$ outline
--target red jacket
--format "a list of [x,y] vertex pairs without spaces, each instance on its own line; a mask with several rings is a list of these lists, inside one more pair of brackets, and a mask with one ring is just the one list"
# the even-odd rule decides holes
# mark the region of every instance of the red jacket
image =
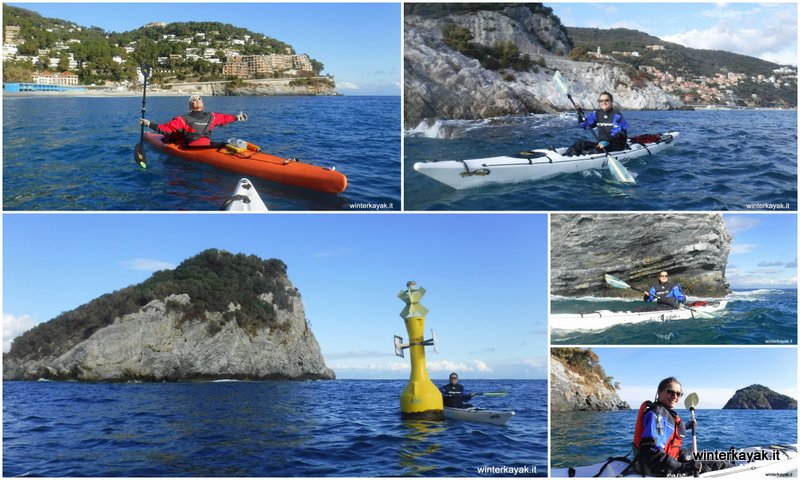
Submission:
[[210,145],[211,131],[216,127],[237,121],[237,117],[227,114],[212,112],[189,112],[188,114],[175,117],[170,122],[163,124],[159,124],[152,129],[164,135],[172,142],[192,146],[199,146]]

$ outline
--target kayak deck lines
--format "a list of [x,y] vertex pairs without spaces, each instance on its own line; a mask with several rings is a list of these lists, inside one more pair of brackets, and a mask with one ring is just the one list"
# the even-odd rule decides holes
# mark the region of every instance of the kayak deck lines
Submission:
[[295,158],[287,159],[259,151],[249,149],[241,151],[235,151],[227,148],[223,145],[213,145],[206,147],[187,147],[165,142],[163,135],[152,133],[144,133],[144,139],[157,150],[168,155],[195,162],[204,163],[223,170],[284,184],[329,193],[342,193],[347,187],[347,177],[334,169],[302,162]]
[[705,314],[725,310],[729,300],[721,300],[714,302],[709,302],[703,306],[695,306],[691,308],[683,308],[668,310],[652,310],[637,312],[633,311],[617,312],[604,310],[588,313],[580,313],[554,314],[550,315],[550,330],[562,330],[585,331],[603,330],[617,325],[650,322],[662,322],[675,320],[698,319],[704,318],[698,312]]
[[[529,150],[505,156],[475,159],[450,160],[414,163],[413,168],[420,173],[455,189],[466,189],[501,183],[515,183],[549,178],[562,174],[573,173],[586,170],[606,168],[610,159],[604,152],[578,156],[565,156],[568,147],[557,148]],[[614,159],[623,164],[635,158],[654,155],[674,144],[680,132],[669,132],[661,134],[648,134],[630,139],[628,149],[609,153]]]
[[475,407],[460,408],[450,407],[444,407],[444,414],[445,418],[483,423],[489,423],[497,425],[504,425],[515,415],[515,411],[501,411],[491,410]]

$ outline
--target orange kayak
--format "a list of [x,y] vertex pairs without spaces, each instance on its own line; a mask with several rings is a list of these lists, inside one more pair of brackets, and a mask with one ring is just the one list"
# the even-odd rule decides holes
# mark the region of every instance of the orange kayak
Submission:
[[250,149],[232,150],[225,146],[195,147],[186,147],[164,142],[163,135],[148,132],[144,134],[145,140],[158,150],[169,155],[191,161],[205,163],[223,170],[244,174],[279,183],[332,193],[342,193],[347,185],[347,179],[345,175],[332,169],[282,158]]

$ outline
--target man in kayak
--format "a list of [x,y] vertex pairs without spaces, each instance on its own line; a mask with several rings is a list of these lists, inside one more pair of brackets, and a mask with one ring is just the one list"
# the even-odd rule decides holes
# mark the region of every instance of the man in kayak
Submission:
[[237,121],[247,121],[247,115],[242,112],[236,116],[232,115],[212,112],[205,112],[202,98],[198,95],[192,95],[189,100],[190,111],[186,114],[177,116],[169,122],[164,124],[156,124],[144,118],[140,119],[140,124],[166,136],[170,142],[190,146],[210,146],[211,131],[216,127]]
[[644,294],[644,301],[649,302],[657,302],[665,308],[674,308],[686,302],[686,297],[683,293],[680,285],[669,282],[669,274],[665,270],[659,273],[657,283],[651,287],[649,291]]
[[584,116],[582,109],[578,107],[578,113],[579,125],[586,129],[597,128],[597,136],[601,142],[578,141],[565,152],[565,156],[576,156],[601,152],[609,152],[625,150],[627,146],[627,130],[629,125],[622,115],[613,105],[613,96],[608,92],[602,92],[599,97],[599,108]]
[[462,385],[458,383],[458,374],[454,372],[449,375],[449,384],[445,385],[440,388],[440,392],[442,393],[444,405],[445,407],[460,408],[467,408],[472,406],[463,402],[469,400],[474,397],[474,394],[466,391]]
[[693,475],[698,473],[727,468],[733,465],[727,462],[702,462],[695,460],[691,450],[681,450],[686,431],[697,426],[690,421],[686,425],[674,410],[683,394],[682,385],[675,377],[668,377],[659,383],[654,403],[646,400],[640,407],[636,422],[633,442],[635,455],[632,466],[642,475],[665,476]]

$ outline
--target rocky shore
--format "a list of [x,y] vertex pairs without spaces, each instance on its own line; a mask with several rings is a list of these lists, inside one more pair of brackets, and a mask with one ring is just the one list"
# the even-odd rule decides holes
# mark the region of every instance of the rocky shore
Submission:
[[685,294],[700,297],[723,297],[731,292],[725,274],[732,238],[720,214],[701,215],[665,214],[656,216],[640,214],[636,215],[610,214],[560,214],[551,216],[551,295],[568,296],[623,297],[636,298],[643,295],[636,290],[612,288],[603,280],[606,273],[618,277],[633,287],[648,288],[656,279],[659,272],[664,270],[670,273],[670,281],[681,285]]
[[[609,90],[613,92],[616,105],[622,109],[669,109],[681,107],[682,103],[656,86],[638,78],[635,71],[623,65],[571,61],[568,56],[569,47],[561,26],[551,16],[535,13],[522,6],[510,6],[500,11],[483,11],[435,16],[405,15],[405,78],[404,119],[408,128],[437,119],[478,119],[513,114],[548,113],[573,109],[572,104],[556,87],[552,79],[556,70],[561,71],[575,100],[586,108],[591,107],[598,92]],[[451,48],[443,37],[443,26],[453,23],[469,30],[474,45],[489,47],[500,42],[511,42],[519,48],[520,54],[528,55],[537,65],[527,71],[515,71],[510,69],[490,70],[483,67],[479,61]]]

